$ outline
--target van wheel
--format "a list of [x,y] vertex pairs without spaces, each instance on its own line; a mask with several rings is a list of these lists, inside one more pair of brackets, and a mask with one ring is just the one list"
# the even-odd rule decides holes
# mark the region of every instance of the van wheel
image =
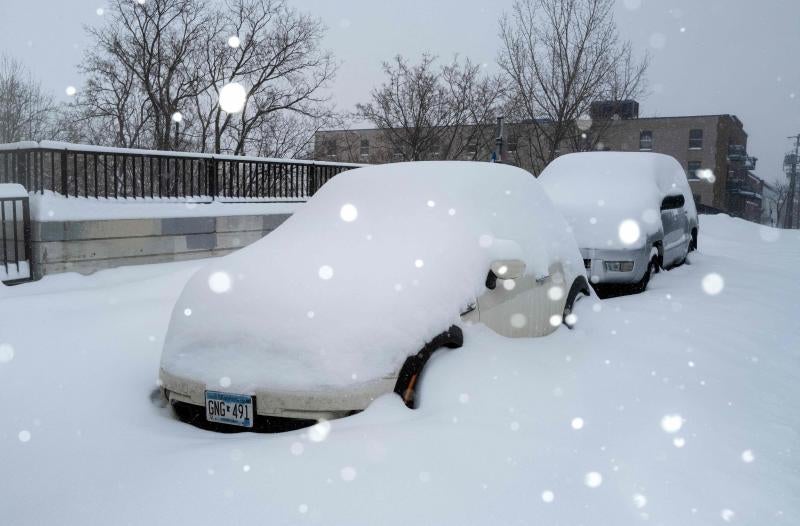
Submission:
[[634,287],[636,292],[641,292],[645,291],[649,283],[652,274],[658,273],[660,270],[660,261],[657,248],[653,247],[648,264],[647,270],[641,280]]
[[463,346],[463,332],[458,326],[453,325],[446,331],[440,334],[423,347],[419,352],[407,358],[400,371],[394,390],[403,400],[406,406],[413,409],[417,407],[417,390],[423,369],[434,352],[443,347],[454,349]]

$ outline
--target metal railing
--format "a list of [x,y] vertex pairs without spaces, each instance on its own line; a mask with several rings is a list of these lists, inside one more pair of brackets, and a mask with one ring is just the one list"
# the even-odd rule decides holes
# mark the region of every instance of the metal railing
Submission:
[[357,164],[291,160],[236,156],[112,148],[43,141],[0,145],[0,183],[6,182],[23,184],[29,191],[43,193],[48,190],[66,197],[146,199],[165,198],[235,199],[269,201],[302,201],[310,197],[326,182],[339,173],[362,165]]
[[32,262],[31,229],[29,198],[16,196],[14,197],[0,197],[0,281],[8,285],[32,280]]

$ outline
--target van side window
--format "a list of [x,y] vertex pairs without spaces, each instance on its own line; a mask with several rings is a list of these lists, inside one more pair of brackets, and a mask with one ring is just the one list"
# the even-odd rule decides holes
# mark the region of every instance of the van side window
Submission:
[[668,196],[662,201],[661,208],[662,211],[666,210],[677,209],[682,208],[685,203],[685,199],[683,195],[675,195],[673,196]]

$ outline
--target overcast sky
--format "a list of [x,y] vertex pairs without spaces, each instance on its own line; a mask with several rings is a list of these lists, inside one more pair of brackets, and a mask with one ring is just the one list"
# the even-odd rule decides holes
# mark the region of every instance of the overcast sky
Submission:
[[[749,152],[760,159],[756,173],[770,181],[780,176],[783,154],[791,147],[787,136],[800,133],[800,0],[618,0],[616,19],[622,35],[633,42],[636,50],[652,52],[652,64],[649,73],[650,95],[641,101],[641,116],[712,114],[735,114],[742,120],[749,135]],[[333,98],[342,109],[351,109],[355,103],[367,100],[371,88],[382,81],[381,63],[399,53],[413,58],[428,50],[448,60],[454,54],[468,57],[494,71],[498,50],[497,21],[501,11],[510,9],[513,0],[409,0],[392,2],[369,0],[288,0],[290,4],[315,14],[329,27],[324,46],[333,51],[341,65],[333,89]],[[96,9],[104,7],[103,0],[0,0],[0,50],[24,62],[45,87],[65,99],[65,86],[82,84],[75,67],[88,43],[83,26],[103,22]]]

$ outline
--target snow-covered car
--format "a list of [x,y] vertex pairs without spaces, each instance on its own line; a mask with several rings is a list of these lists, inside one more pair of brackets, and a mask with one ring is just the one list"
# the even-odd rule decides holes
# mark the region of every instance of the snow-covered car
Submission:
[[303,425],[344,416],[364,409],[377,397],[395,391],[413,408],[419,376],[432,353],[442,347],[459,347],[464,339],[459,323],[483,323],[505,337],[544,336],[569,319],[572,305],[579,295],[590,293],[579,251],[566,223],[533,176],[519,168],[485,163],[453,162],[417,162],[365,167],[337,175],[280,227],[261,240],[233,254],[211,261],[188,281],[174,309],[162,355],[160,378],[166,396],[181,419],[222,429]]
[[664,154],[631,152],[587,152],[562,155],[548,165],[539,177],[544,189],[569,223],[578,244],[590,280],[596,284],[633,284],[637,290],[645,290],[651,274],[683,263],[689,252],[697,248],[698,220],[694,201],[685,172],[675,159]]

